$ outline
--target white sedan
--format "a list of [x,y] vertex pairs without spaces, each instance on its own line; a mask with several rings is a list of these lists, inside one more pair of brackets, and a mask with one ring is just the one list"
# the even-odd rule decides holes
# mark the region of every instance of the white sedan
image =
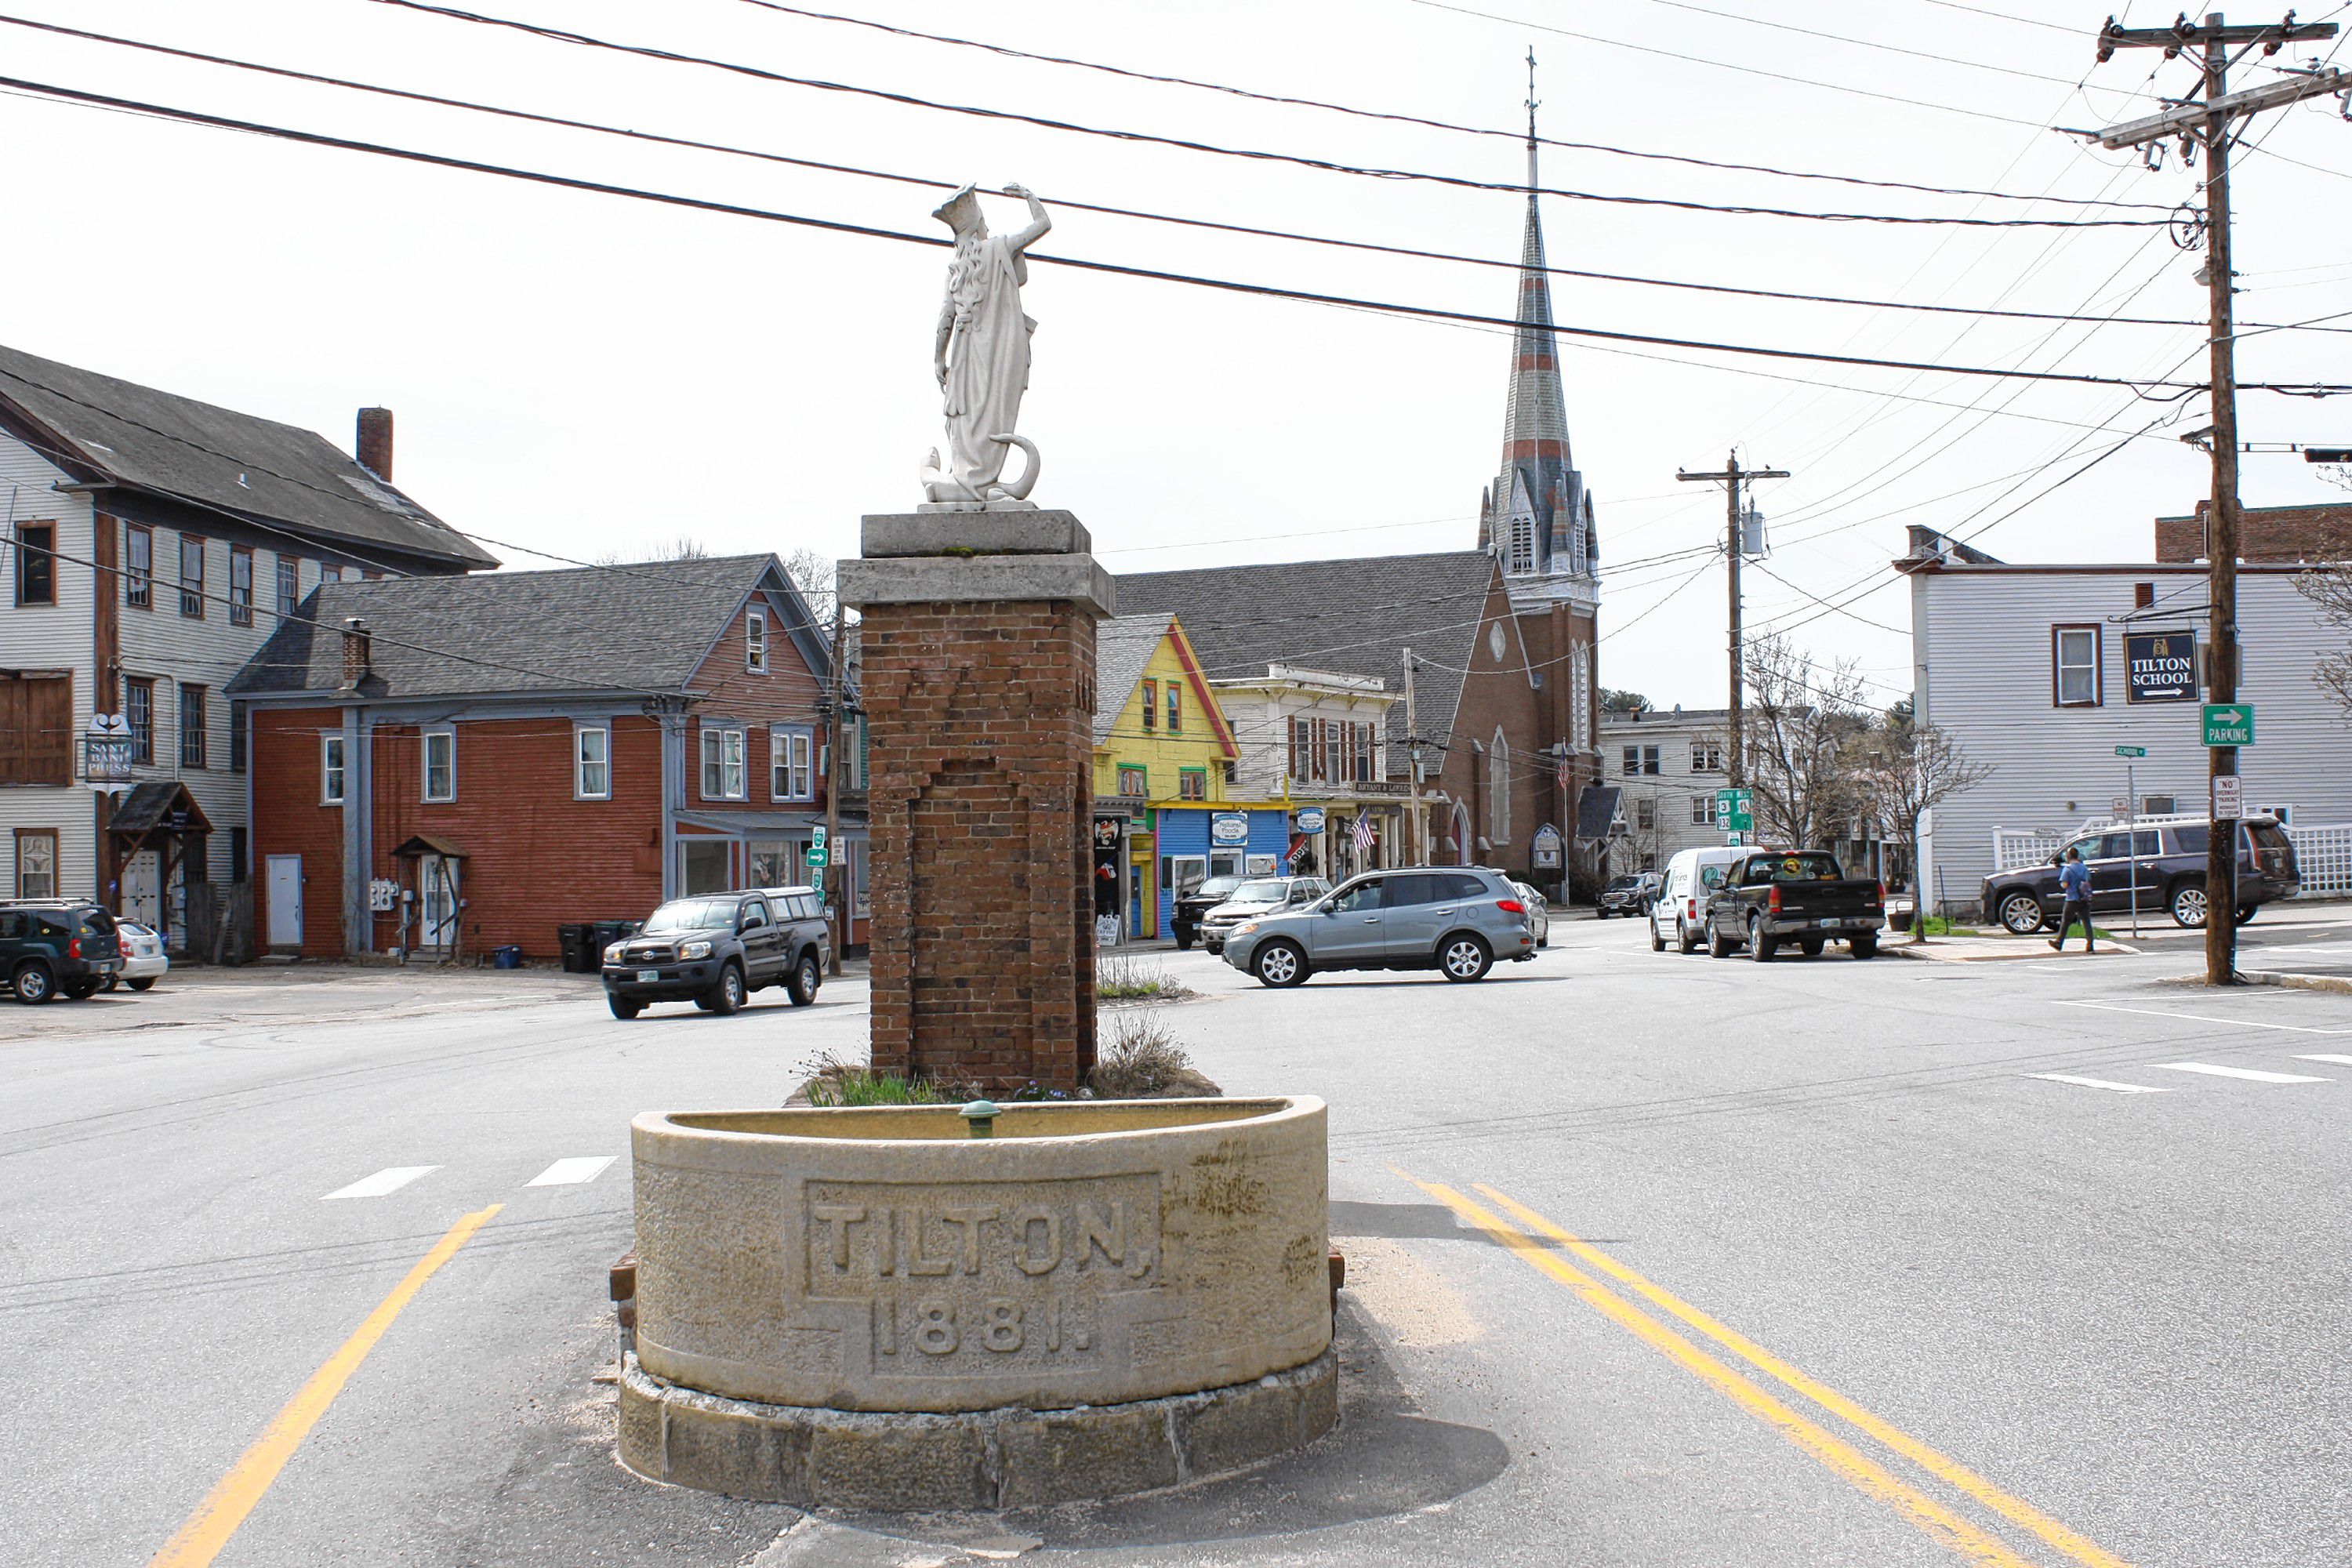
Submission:
[[108,975],[104,989],[113,990],[118,980],[138,992],[148,991],[169,969],[163,935],[142,923],[118,919],[116,926],[122,964],[119,973]]

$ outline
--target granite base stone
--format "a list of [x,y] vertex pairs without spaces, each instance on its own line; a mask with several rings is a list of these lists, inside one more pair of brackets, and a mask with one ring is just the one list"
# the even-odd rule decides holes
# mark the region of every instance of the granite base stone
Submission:
[[649,1479],[737,1497],[801,1507],[890,1510],[988,1510],[1097,1499],[1161,1489],[1237,1471],[1305,1447],[1328,1432],[1338,1419],[1337,1359],[1328,1348],[1312,1362],[1244,1384],[1133,1403],[1043,1411],[1010,1408],[942,1415],[857,1412],[769,1405],[702,1394],[654,1377],[626,1355],[620,1385],[620,1456],[627,1468]]

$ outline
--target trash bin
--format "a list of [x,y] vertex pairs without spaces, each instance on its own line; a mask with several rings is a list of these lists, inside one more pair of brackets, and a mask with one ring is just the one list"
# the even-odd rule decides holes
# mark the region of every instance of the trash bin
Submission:
[[522,949],[519,944],[507,944],[495,947],[492,951],[492,967],[503,970],[519,969],[521,963]]
[[613,921],[595,922],[592,930],[591,970],[601,970],[603,951],[607,946],[635,934],[637,922]]
[[587,923],[565,923],[559,925],[559,940],[562,955],[562,966],[564,972],[575,973],[596,973],[600,967],[598,957],[599,950],[591,950],[594,928]]

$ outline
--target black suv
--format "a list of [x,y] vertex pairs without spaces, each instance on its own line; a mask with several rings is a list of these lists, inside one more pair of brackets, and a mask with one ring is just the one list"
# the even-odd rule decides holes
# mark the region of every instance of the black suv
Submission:
[[60,993],[76,1001],[93,995],[121,965],[113,915],[97,904],[79,900],[42,900],[0,905],[0,976],[18,1001],[28,1004],[47,1003]]
[[698,895],[675,900],[659,907],[635,934],[604,949],[601,971],[610,1009],[617,1018],[633,1019],[651,1002],[690,1001],[705,1010],[725,1015],[739,1011],[750,992],[782,984],[794,1006],[814,1002],[829,953],[829,932],[818,891],[806,887]]
[[[2072,838],[2048,864],[1997,873],[1984,880],[1981,892],[1984,914],[2018,935],[2054,927],[2063,909],[2058,869],[2067,848],[2077,849],[2089,870],[2093,915],[2130,911],[2136,904],[2140,910],[2167,910],[2179,926],[2196,929],[2205,925],[2208,903],[2205,877],[2210,830],[2208,821],[2198,819],[2095,830]],[[2247,818],[2239,825],[2236,920],[2242,925],[2266,902],[2293,896],[2299,889],[2299,868],[2294,847],[2276,820],[2268,816]]]
[[1180,951],[1188,950],[1201,938],[1202,919],[1209,910],[1226,901],[1249,878],[1234,875],[1223,875],[1211,878],[1174,900],[1170,926]]

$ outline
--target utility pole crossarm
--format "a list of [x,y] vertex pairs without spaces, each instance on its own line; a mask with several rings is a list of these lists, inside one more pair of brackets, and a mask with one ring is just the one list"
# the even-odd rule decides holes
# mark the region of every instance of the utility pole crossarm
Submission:
[[1742,469],[1735,451],[1727,457],[1726,470],[1710,473],[1677,472],[1678,481],[1724,481],[1727,491],[1727,528],[1725,542],[1727,572],[1727,624],[1728,700],[1727,713],[1727,770],[1729,785],[1737,791],[1746,783],[1743,724],[1744,689],[1742,610],[1740,567],[1743,555],[1741,495],[1742,481],[1791,477],[1788,470]]
[[2307,99],[2352,92],[2352,74],[2337,67],[2307,75],[2299,75],[2219,98],[2210,104],[2193,102],[2092,134],[2102,148],[2117,150],[2204,129],[2217,112],[2225,120],[2295,103]]

